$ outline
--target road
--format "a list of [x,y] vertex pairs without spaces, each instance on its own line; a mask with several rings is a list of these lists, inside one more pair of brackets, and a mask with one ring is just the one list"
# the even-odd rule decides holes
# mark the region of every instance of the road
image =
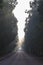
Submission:
[[16,51],[16,53],[12,53],[10,54],[6,57],[5,57],[1,60],[0,61],[0,65],[43,65],[43,63],[42,63],[35,59],[35,57],[33,57],[30,55],[29,55],[23,51]]

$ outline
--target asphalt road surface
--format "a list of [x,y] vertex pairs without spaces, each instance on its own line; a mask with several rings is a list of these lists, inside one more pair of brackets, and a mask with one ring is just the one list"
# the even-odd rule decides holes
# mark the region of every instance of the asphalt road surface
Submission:
[[37,58],[30,56],[32,55],[29,55],[23,51],[16,51],[16,53],[12,52],[14,53],[11,53],[4,57],[0,59],[0,65],[43,65],[43,63],[42,63],[37,60],[35,59]]

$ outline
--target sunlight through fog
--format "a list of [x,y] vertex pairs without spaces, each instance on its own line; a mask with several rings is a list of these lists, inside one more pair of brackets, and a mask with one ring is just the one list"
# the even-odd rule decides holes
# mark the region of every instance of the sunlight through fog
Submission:
[[[17,0],[18,1],[18,4],[15,9],[13,10],[13,12],[16,17],[18,19],[18,24],[17,25],[18,25],[18,38],[19,38],[19,42],[20,42],[19,45],[21,45],[24,39],[24,36],[25,36],[24,29],[25,28],[25,19],[28,15],[25,13],[26,8],[27,10],[30,10],[30,4],[29,3],[30,0]],[[31,1],[32,1],[32,0]]]

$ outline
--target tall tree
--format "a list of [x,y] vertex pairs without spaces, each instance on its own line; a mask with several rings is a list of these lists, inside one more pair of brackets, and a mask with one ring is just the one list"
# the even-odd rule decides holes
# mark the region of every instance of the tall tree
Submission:
[[[41,55],[39,56],[43,55],[43,24],[40,22],[43,22],[43,9],[42,4],[43,6],[43,1],[41,0],[34,0],[34,2],[30,2],[30,8],[31,6],[32,10],[26,12],[29,13],[29,15],[27,19],[26,17],[26,22],[25,35],[25,46],[24,46],[27,52],[35,54],[39,55],[37,56]],[[32,15],[32,16],[31,17],[31,15]]]
[[[10,3],[10,0],[0,0],[0,3],[2,6],[0,6],[0,56],[7,54],[7,53],[11,52],[13,49],[15,49],[16,46],[16,42],[17,42],[17,20],[16,17],[13,15],[12,11],[14,7],[13,7],[13,4]],[[9,1],[9,2],[8,2]],[[16,2],[16,1],[15,1]],[[12,5],[12,6],[11,6]],[[12,8],[13,7],[13,8]]]

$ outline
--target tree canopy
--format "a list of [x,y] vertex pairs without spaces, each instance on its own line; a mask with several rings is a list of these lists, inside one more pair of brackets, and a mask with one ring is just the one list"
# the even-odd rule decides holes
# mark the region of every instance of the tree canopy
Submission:
[[[17,40],[17,32],[18,28],[17,30],[17,24],[18,20],[17,19],[12,12],[12,11],[15,7],[12,6],[13,4],[12,5],[8,3],[11,3],[7,1],[14,1],[12,0],[0,0],[0,5],[3,5],[1,6],[0,7],[0,56],[2,56],[10,52],[14,49],[15,49]],[[17,0],[15,0],[14,4],[16,1]],[[15,4],[15,6],[16,6],[16,5]],[[12,7],[13,7],[13,8],[12,9]]]
[[27,11],[27,14],[29,14],[27,18],[26,17],[26,21],[25,34],[25,41],[24,46],[26,50],[28,53],[32,53],[39,56],[43,56],[43,1],[41,0],[34,0],[34,2],[30,2],[30,7],[33,8],[29,11]]

